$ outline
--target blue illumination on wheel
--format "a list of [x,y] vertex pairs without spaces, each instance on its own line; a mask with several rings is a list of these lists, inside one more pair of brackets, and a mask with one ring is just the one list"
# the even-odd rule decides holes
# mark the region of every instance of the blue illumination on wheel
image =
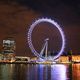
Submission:
[[61,57],[59,56],[63,53],[65,46],[65,38],[64,33],[60,26],[61,25],[59,25],[53,20],[47,18],[43,18],[36,20],[30,27],[28,33],[28,43],[30,48],[32,52],[33,54],[34,52],[34,55],[38,57],[46,59],[40,55],[35,49],[32,43],[32,33],[37,24],[41,23],[42,22],[47,22],[53,25],[59,30],[62,40],[62,44],[61,48],[59,52],[56,56],[52,57],[53,61],[54,60],[59,57]]

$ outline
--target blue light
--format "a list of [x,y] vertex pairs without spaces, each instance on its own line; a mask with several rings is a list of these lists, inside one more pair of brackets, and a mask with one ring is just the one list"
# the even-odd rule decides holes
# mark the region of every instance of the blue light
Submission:
[[66,72],[66,66],[65,65],[57,64],[55,65],[51,65],[51,80],[66,80],[67,79],[66,75],[67,77]]
[[56,56],[52,57],[53,60],[57,59],[63,52],[65,47],[65,38],[64,33],[59,25],[53,20],[45,18],[41,18],[43,19],[39,19],[34,22],[30,27],[29,31],[28,32],[28,43],[30,48],[32,52],[32,54],[33,52],[35,56],[45,59],[45,57],[44,57],[37,52],[34,47],[32,43],[32,33],[37,24],[41,23],[42,22],[46,22],[50,23],[56,27],[59,31],[61,35],[62,39],[62,44],[61,48],[59,52]]

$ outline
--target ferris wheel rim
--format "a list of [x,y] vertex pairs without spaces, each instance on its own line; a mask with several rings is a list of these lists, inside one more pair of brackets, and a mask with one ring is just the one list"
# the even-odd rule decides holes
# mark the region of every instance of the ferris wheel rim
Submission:
[[32,54],[33,52],[35,56],[45,59],[45,57],[41,56],[35,49],[32,43],[32,34],[33,30],[36,26],[38,24],[43,22],[47,22],[53,25],[59,30],[62,40],[62,44],[61,48],[59,52],[56,56],[52,57],[53,59],[54,60],[58,58],[62,53],[64,51],[65,45],[65,36],[63,31],[60,26],[61,25],[56,24],[58,23],[53,20],[46,18],[42,18],[37,20],[31,25],[30,26],[28,33],[28,43],[30,48],[32,52]]

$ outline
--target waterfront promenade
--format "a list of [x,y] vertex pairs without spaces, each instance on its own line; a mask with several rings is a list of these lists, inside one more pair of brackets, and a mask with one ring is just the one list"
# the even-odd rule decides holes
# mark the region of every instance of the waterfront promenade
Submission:
[[[21,56],[19,60],[18,61],[15,57],[15,60],[11,61],[7,60],[0,60],[0,63],[11,63],[9,64],[14,63],[14,64],[18,63],[21,64],[19,63],[23,64],[22,63],[28,64],[27,63],[29,64],[34,63],[35,64],[40,63],[44,63],[48,64],[48,63],[52,64],[54,62],[50,61],[40,62],[36,62],[38,58],[37,57],[29,58],[28,56],[28,58],[24,59],[26,58]],[[61,56],[57,59],[57,63],[69,63],[70,62],[69,60],[69,56]],[[80,61],[80,55],[74,55],[76,56],[72,55],[72,60],[71,61],[74,62],[79,63]],[[30,60],[26,60],[26,59],[30,58],[29,59]]]

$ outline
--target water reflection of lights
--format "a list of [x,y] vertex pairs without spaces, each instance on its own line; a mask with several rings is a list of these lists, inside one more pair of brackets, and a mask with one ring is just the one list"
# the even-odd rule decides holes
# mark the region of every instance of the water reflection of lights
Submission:
[[80,80],[80,64],[73,64],[72,67],[73,72],[72,75],[74,76],[71,76],[75,79],[73,80]]
[[[67,80],[67,79],[66,75],[67,77],[66,72],[66,66],[64,65],[58,64],[50,65],[46,65],[41,64],[37,65],[29,65],[28,68],[27,72],[28,70],[27,74],[28,72],[26,79],[29,80]],[[30,76],[29,77],[29,75],[30,75]]]
[[51,80],[66,80],[66,67],[67,66],[58,64],[56,65],[51,65]]
[[13,80],[10,78],[12,78],[14,71],[15,64],[1,64],[0,67],[0,80]]

